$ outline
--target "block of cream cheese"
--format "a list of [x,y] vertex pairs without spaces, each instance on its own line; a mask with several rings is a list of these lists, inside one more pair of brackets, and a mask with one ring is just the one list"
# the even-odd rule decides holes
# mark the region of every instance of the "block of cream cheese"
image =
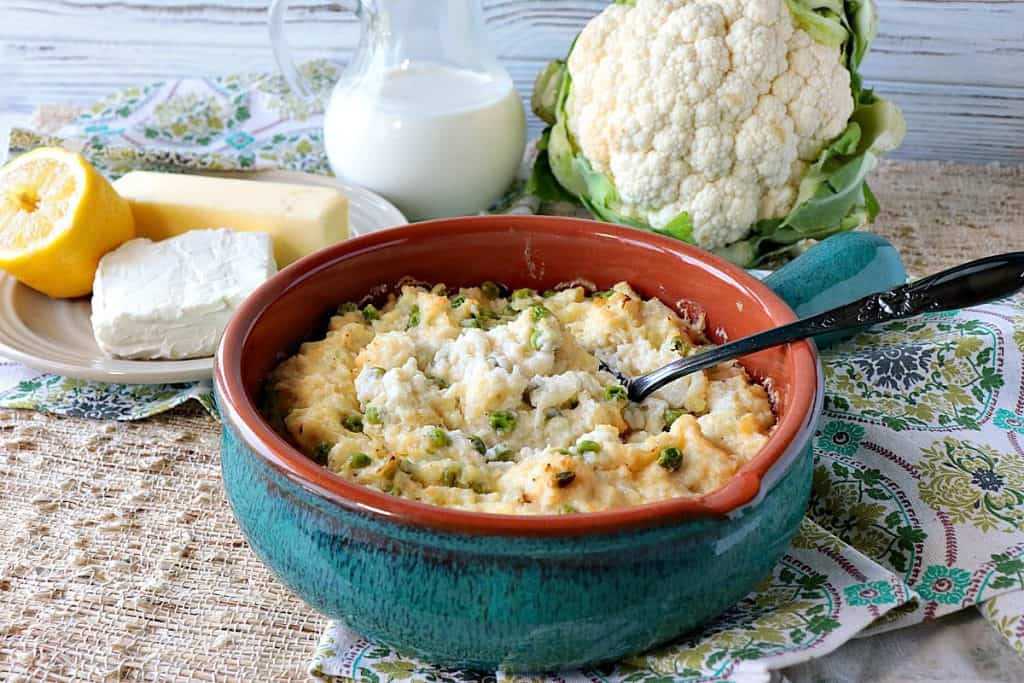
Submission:
[[281,268],[304,256],[348,237],[349,206],[346,197],[337,189],[328,187],[150,172],[129,172],[114,183],[115,190],[131,205],[138,236],[159,241],[195,229],[221,227],[242,231],[266,232],[272,236],[277,264]]
[[116,357],[140,359],[183,359],[213,355],[229,319],[239,304],[259,285],[276,272],[270,236],[264,233],[238,232],[226,229],[195,230],[157,243],[145,238],[131,239],[101,259],[94,280],[92,304],[92,327],[97,344],[104,353]]

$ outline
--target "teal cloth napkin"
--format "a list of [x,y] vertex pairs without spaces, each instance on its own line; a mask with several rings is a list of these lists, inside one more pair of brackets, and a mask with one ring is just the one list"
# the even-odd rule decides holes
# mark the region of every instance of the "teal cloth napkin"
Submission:
[[[977,605],[1008,642],[1024,655],[1024,406],[1024,299],[1016,298],[973,309],[878,326],[824,353],[827,403],[814,443],[815,470],[812,505],[791,549],[756,590],[713,623],[665,647],[610,666],[538,677],[555,682],[663,683],[667,681],[767,680],[771,671],[826,654],[853,637],[897,628]],[[289,94],[280,76],[258,75],[162,82],[118,92],[91,107],[54,137],[13,130],[11,146],[15,152],[50,143],[80,151],[111,177],[136,168],[163,170],[284,168],[326,174],[318,111]],[[209,383],[139,387],[80,382],[34,373],[10,364],[0,366],[0,405],[95,418],[140,419],[195,399],[213,413]],[[445,671],[332,623],[312,657],[309,672],[320,677],[370,681],[464,681],[518,678],[500,673]],[[508,212],[575,213],[575,207],[542,205],[518,186],[496,208]],[[328,62],[312,62],[303,71],[323,93],[333,84],[340,67]]]

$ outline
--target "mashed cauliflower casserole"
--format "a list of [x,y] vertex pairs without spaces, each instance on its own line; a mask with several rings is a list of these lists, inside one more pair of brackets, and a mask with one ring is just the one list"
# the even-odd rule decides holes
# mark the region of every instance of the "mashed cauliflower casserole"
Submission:
[[344,303],[331,319],[324,339],[307,343],[275,369],[268,380],[265,413],[278,430],[305,453],[344,478],[401,497],[447,507],[494,513],[582,513],[708,493],[719,488],[763,447],[776,423],[767,392],[732,361],[674,382],[639,404],[631,404],[615,376],[601,369],[600,362],[628,376],[639,375],[708,346],[701,320],[685,320],[657,299],[643,299],[624,282],[596,294],[579,287],[541,293],[525,289],[510,292],[492,282],[454,292],[406,285],[381,308]]

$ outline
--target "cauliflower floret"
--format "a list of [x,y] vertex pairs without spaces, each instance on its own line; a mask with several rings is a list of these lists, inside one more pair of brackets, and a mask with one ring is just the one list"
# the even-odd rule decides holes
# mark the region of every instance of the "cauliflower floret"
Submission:
[[638,0],[635,7],[613,4],[583,28],[567,64],[574,83],[565,104],[569,132],[595,169],[612,177],[625,213],[662,228],[684,210],[690,213],[697,245],[711,250],[743,238],[757,220],[784,217],[794,206],[803,172],[826,144],[842,132],[854,108],[849,75],[840,51],[817,43],[797,27],[784,0]]

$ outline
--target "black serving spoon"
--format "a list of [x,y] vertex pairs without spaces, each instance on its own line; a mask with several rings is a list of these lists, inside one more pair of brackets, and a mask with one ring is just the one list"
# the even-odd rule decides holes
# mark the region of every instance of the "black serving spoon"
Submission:
[[627,378],[602,363],[602,367],[615,375],[626,388],[630,401],[639,402],[666,384],[687,375],[723,362],[779,345],[812,337],[824,333],[852,332],[869,325],[912,317],[923,313],[953,310],[981,304],[1010,295],[1024,288],[1024,252],[1014,252],[973,261],[898,287],[864,297],[853,302],[795,322],[723,344],[706,351],[682,358],[636,378]]

